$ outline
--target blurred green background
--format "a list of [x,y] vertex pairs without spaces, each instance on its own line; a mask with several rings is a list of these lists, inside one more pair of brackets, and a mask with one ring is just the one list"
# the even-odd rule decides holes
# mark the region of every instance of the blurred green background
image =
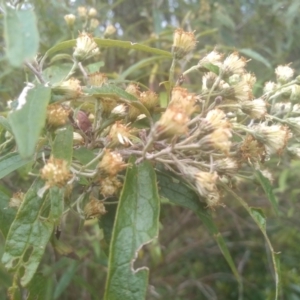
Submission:
[[[15,5],[25,8],[33,8],[37,16],[41,40],[40,53],[44,54],[47,49],[59,42],[70,39],[72,35],[64,20],[64,15],[72,13],[76,15],[78,5],[96,9],[98,14],[94,17],[99,23],[93,31],[94,36],[102,36],[108,24],[114,25],[118,31],[110,38],[141,43],[166,50],[171,50],[173,28],[181,27],[189,31],[194,30],[198,41],[197,49],[189,60],[183,62],[176,71],[179,75],[181,70],[196,63],[207,52],[215,48],[224,53],[236,50],[249,59],[248,70],[256,74],[257,80],[254,93],[258,96],[265,81],[274,79],[274,69],[277,65],[290,63],[299,75],[300,63],[300,0],[275,1],[271,0],[156,0],[90,1],[36,0],[32,1],[10,1]],[[244,283],[244,291],[240,293],[235,279],[214,240],[192,212],[181,208],[164,204],[161,214],[161,229],[159,239],[141,251],[135,267],[146,265],[150,268],[150,282],[147,299],[199,300],[210,299],[237,299],[242,293],[245,300],[274,299],[274,282],[271,258],[259,229],[243,209],[233,199],[225,198],[226,207],[213,212],[215,221],[223,235]],[[57,246],[58,252],[49,247],[39,269],[46,279],[35,282],[46,290],[42,299],[101,299],[104,292],[107,260],[100,230],[96,220],[89,222],[79,231],[79,220],[75,214],[65,219],[61,239],[64,244]],[[280,253],[282,284],[280,299],[300,300],[300,220],[298,216],[300,191],[299,184],[299,173],[300,163],[296,161],[289,162],[283,158],[278,164],[278,160],[267,163],[273,170],[275,192],[279,202],[280,213],[278,217],[274,215],[266,198],[258,185],[243,185],[237,192],[251,205],[263,208],[266,213],[268,234],[275,250]],[[104,65],[101,69],[112,80],[131,80],[140,81],[157,92],[163,93],[163,88],[158,85],[167,79],[170,61],[158,61],[149,54],[121,49],[101,49]],[[3,37],[0,41],[0,111],[7,110],[6,101],[15,99],[24,87],[25,82],[33,77],[26,69],[12,69],[5,58]],[[24,168],[1,180],[1,190],[9,195],[21,189],[26,190],[32,181]],[[13,280],[0,264],[0,299],[7,299],[7,290]],[[186,86],[196,92],[202,78],[194,74],[188,77]],[[85,25],[78,16],[72,33],[76,34]],[[0,256],[3,252],[4,240],[0,234]],[[3,33],[3,14],[0,14],[0,26]]]

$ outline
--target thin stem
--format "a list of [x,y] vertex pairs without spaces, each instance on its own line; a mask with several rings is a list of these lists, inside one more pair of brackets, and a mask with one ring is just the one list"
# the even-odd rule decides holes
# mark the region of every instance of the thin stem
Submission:
[[34,73],[37,78],[37,79],[39,82],[40,83],[45,84],[46,82],[42,76],[42,74],[32,66],[33,65],[28,62],[23,63]]
[[64,81],[68,80],[73,74],[77,68],[78,66],[78,62],[76,61],[74,61],[73,65],[70,71],[66,77],[65,77]]

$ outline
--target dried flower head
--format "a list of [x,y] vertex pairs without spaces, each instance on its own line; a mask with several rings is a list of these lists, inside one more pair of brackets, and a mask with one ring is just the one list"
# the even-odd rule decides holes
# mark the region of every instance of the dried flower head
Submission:
[[241,81],[232,86],[230,86],[226,88],[222,91],[222,95],[227,99],[236,101],[241,102],[247,101],[248,100],[252,100],[252,88],[247,81],[241,80]]
[[76,16],[72,14],[68,14],[64,16],[65,21],[67,25],[71,28],[73,27],[76,19]]
[[221,62],[223,58],[223,54],[221,54],[215,50],[213,50],[204,57],[198,62],[198,65],[201,69],[201,67],[205,67],[206,64],[212,64],[220,67],[222,63],[223,62]]
[[106,74],[98,72],[93,72],[95,73],[88,74],[88,85],[93,86],[101,87],[102,86],[107,83],[107,78]]
[[186,32],[180,28],[175,30],[174,35],[172,49],[173,56],[177,59],[181,59],[185,57],[188,54],[195,49],[196,45],[196,42],[195,37],[193,32]]
[[52,104],[47,107],[47,124],[52,127],[57,127],[65,125],[68,122],[70,113],[70,109],[66,108],[60,104]]
[[105,177],[104,179],[100,179],[100,193],[105,197],[110,197],[118,194],[119,191],[122,186],[122,183],[115,177]]
[[277,88],[277,84],[274,82],[268,81],[267,83],[266,81],[263,91],[265,93],[273,93]]
[[294,74],[294,70],[290,67],[288,65],[282,66],[284,65],[280,65],[275,69],[275,73],[277,77],[277,81],[282,84],[287,82],[293,78]]
[[232,144],[231,140],[232,134],[230,128],[226,127],[220,127],[207,136],[208,139],[209,137],[209,144],[213,146],[212,147],[226,154],[228,154],[230,150]]
[[104,155],[98,166],[99,169],[106,174],[110,176],[114,176],[121,171],[127,167],[127,165],[123,160],[122,156],[117,152],[106,150]]
[[213,208],[217,206],[222,205],[220,202],[220,196],[217,188],[216,183],[218,176],[216,172],[211,173],[209,172],[198,171],[195,175],[195,184],[198,192],[200,196],[204,197],[206,201],[209,208]]
[[127,109],[128,107],[124,104],[120,104],[113,108],[113,111],[112,109],[111,114],[119,117],[125,117],[127,114],[128,109]]
[[211,109],[207,114],[204,120],[202,121],[201,126],[201,130],[203,130],[205,132],[209,132],[214,130],[218,128],[219,127],[224,127],[222,128],[230,127],[230,125],[227,120],[226,117],[225,113],[222,110],[218,109]]
[[295,135],[295,136],[299,136],[300,134],[300,117],[289,117],[291,118],[287,118],[284,120],[285,122],[289,127]]
[[182,110],[182,108],[178,108],[174,106],[172,106],[167,108],[156,125],[156,130],[157,134],[161,135],[162,137],[169,136],[181,135],[182,134],[187,133],[188,129],[187,125],[190,119],[189,118],[185,111]]
[[227,57],[224,61],[221,67],[221,68],[225,75],[229,76],[235,74],[244,74],[245,72],[245,68],[247,61],[244,57],[240,57],[238,53],[239,52],[234,52],[228,56]]
[[49,187],[55,186],[62,187],[66,184],[71,177],[67,161],[50,157],[50,158],[45,165],[41,170],[41,178],[44,179]]
[[[211,89],[214,84],[216,81],[217,76],[216,74],[212,72],[208,72],[207,74],[206,72],[202,78],[202,90],[205,91]],[[216,89],[220,88],[218,87],[220,86],[216,86]]]
[[140,94],[141,93],[138,85],[132,83],[130,84],[129,84],[125,90],[128,93],[136,97],[137,98],[139,98]]
[[142,104],[149,110],[151,111],[154,107],[158,105],[158,96],[155,92],[148,90],[150,91],[147,91],[140,93],[139,99]]
[[244,140],[240,147],[239,151],[239,155],[241,162],[247,162],[251,163],[262,162],[265,160],[266,154],[266,150],[264,145],[258,141],[252,136],[251,135],[247,135]]
[[57,85],[52,87],[53,92],[60,95],[64,95],[66,99],[71,99],[78,98],[82,93],[82,89],[79,80],[75,78],[71,78],[66,81],[64,81],[61,83]]
[[9,201],[9,207],[15,208],[19,208],[23,201],[25,195],[24,193],[19,191],[20,192],[15,192],[12,196]]
[[277,102],[279,103],[275,103],[272,107],[271,113],[275,115],[282,115],[286,114],[291,111],[292,107],[291,103],[289,102]]
[[131,140],[133,137],[132,133],[133,131],[128,126],[123,124],[119,121],[118,121],[114,124],[113,124],[111,128],[108,136],[111,141],[112,145],[117,145],[122,144],[120,145],[128,146],[133,144]]
[[261,119],[265,116],[267,112],[266,105],[265,101],[263,99],[259,98],[260,99],[255,99],[251,101],[245,101],[241,103],[241,108],[244,113],[248,114],[251,118],[256,119]]
[[235,159],[227,157],[228,158],[219,159],[215,161],[214,162],[214,170],[223,175],[227,175],[231,176],[236,175],[239,166],[237,161]]
[[254,126],[253,127],[253,136],[259,141],[264,144],[266,148],[267,154],[281,154],[283,150],[286,147],[288,139],[292,136],[287,126],[285,126],[278,124],[274,124],[269,126],[265,123],[261,123]]
[[107,212],[104,205],[103,201],[101,201],[95,198],[96,197],[91,197],[89,202],[85,205],[84,210],[84,214],[86,219],[97,218],[103,215]]
[[292,84],[291,90],[291,94],[290,99],[293,103],[298,102],[300,101],[300,86],[296,84],[294,84],[293,86]]
[[171,100],[169,106],[169,108],[173,108],[184,111],[189,117],[195,110],[196,98],[195,94],[191,93],[188,92],[187,89],[183,88],[179,86],[175,86],[172,90]]
[[82,61],[96,55],[100,53],[99,49],[92,36],[91,35],[86,33],[87,32],[82,32],[76,40],[76,46],[73,54],[74,58],[78,61]]

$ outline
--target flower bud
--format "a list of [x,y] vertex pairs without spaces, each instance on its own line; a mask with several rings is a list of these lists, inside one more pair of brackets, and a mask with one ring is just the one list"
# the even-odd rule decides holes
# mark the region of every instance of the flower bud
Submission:
[[95,18],[92,18],[90,21],[90,26],[89,24],[90,30],[95,30],[100,24],[99,20]]
[[141,93],[139,89],[139,86],[135,84],[131,83],[132,84],[129,84],[125,90],[128,93],[136,97],[137,98],[141,97],[140,96],[140,92]]
[[180,110],[181,110],[187,114],[185,115],[191,116],[192,114],[195,110],[196,98],[195,94],[191,93],[188,92],[187,89],[183,88],[179,86],[177,86],[172,89],[171,100],[169,106],[169,108],[174,108]]
[[68,14],[64,16],[65,22],[67,23],[68,27],[73,28],[76,18],[76,16],[72,14]]
[[93,17],[92,18],[97,16],[97,10],[94,8],[90,8],[88,13],[89,17]]
[[92,128],[92,126],[91,122],[88,117],[86,113],[82,111],[78,111],[76,115],[76,123],[79,128],[85,133],[91,132]]
[[104,35],[105,37],[108,36],[112,35],[116,32],[116,28],[112,25],[108,25],[105,30]]
[[79,17],[83,19],[87,17],[87,8],[83,6],[79,6],[77,9],[77,10]]

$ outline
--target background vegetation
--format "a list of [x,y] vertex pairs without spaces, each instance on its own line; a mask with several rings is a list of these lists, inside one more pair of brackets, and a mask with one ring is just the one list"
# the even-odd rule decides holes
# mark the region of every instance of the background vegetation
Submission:
[[[274,77],[274,68],[279,64],[287,64],[291,62],[298,75],[300,70],[300,30],[300,2],[296,0],[284,1],[260,0],[180,1],[174,0],[148,1],[144,0],[102,1],[19,1],[20,5],[33,7],[38,18],[38,26],[41,38],[40,53],[44,54],[46,50],[57,43],[72,38],[63,16],[70,13],[77,14],[77,6],[95,7],[99,24],[94,32],[94,36],[102,36],[108,24],[113,24],[118,30],[113,38],[140,43],[170,51],[174,26],[188,30],[195,30],[198,43],[196,52],[185,64],[195,62],[207,52],[215,47],[221,51],[229,52],[235,49],[250,59],[249,67],[258,77],[256,92],[261,89],[264,82]],[[214,240],[193,213],[182,208],[165,205],[161,212],[161,232],[158,240],[141,251],[137,265],[147,265],[150,269],[150,284],[147,299],[237,299],[239,291],[236,281]],[[40,269],[48,280],[39,283],[47,288],[43,299],[100,299],[104,292],[107,261],[105,246],[101,243],[102,233],[95,221],[88,222],[80,229],[76,216],[66,219],[61,238],[64,244],[57,246],[56,252],[49,246]],[[253,206],[263,207],[268,215],[268,233],[275,250],[281,253],[282,286],[281,299],[300,300],[300,261],[299,244],[300,240],[298,211],[300,191],[298,181],[300,163],[283,161],[269,161],[268,164],[278,165],[274,183],[280,209],[279,218],[273,214],[265,197],[258,186],[243,186],[239,192],[244,195],[244,199]],[[225,201],[227,206],[214,212],[216,223],[225,238],[238,269],[244,280],[244,299],[274,299],[274,282],[270,256],[259,230],[243,209],[228,197]],[[158,85],[167,79],[169,67],[168,61],[159,61],[143,52],[114,48],[103,49],[101,58],[104,65],[101,69],[112,80],[139,80],[160,94],[161,102],[165,97],[163,88]],[[0,111],[6,111],[6,101],[17,98],[31,74],[25,69],[13,69],[6,60],[1,39],[0,44]],[[28,188],[32,180],[27,174],[25,167],[1,181],[0,189],[9,195],[16,191]],[[0,264],[0,298],[5,300],[12,278]],[[192,90],[199,83],[194,73],[188,79],[187,83]],[[79,17],[76,21],[74,32],[83,29]],[[2,255],[4,241],[1,235],[0,251]],[[3,33],[3,21],[0,26]]]

